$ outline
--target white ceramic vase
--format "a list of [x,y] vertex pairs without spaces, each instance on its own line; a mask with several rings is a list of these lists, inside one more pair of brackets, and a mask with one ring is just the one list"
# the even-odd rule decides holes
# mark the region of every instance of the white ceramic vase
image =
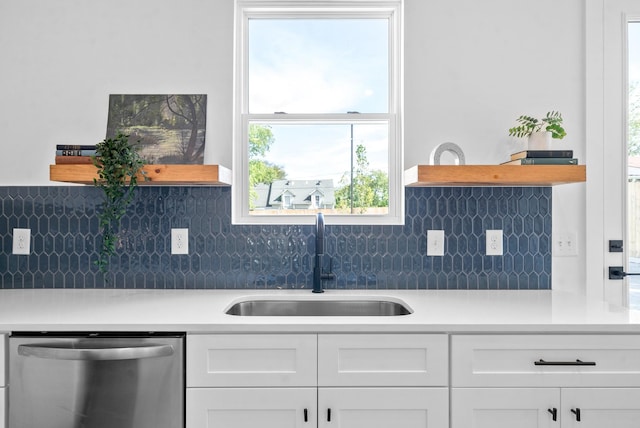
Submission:
[[528,150],[549,150],[551,146],[551,133],[546,131],[539,131],[531,134],[528,138]]

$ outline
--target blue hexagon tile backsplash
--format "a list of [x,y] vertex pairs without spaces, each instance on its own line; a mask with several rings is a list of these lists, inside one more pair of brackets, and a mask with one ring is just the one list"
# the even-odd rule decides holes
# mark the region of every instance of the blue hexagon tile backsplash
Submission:
[[[227,187],[164,187],[146,186],[136,189],[136,199],[121,223],[117,255],[112,259],[109,272],[105,278],[94,264],[101,239],[97,215],[102,199],[100,191],[90,186],[57,186],[53,187],[0,187],[0,244],[0,276],[2,288],[202,288],[221,289],[310,288],[314,258],[314,227],[291,225],[248,226],[231,224],[231,189]],[[545,187],[418,187],[406,189],[406,217],[404,226],[326,226],[325,268],[335,272],[335,280],[325,282],[325,288],[351,289],[551,289],[551,188]],[[189,228],[189,255],[170,255],[170,228]],[[426,256],[426,233],[428,229],[445,230],[445,256]],[[31,228],[31,254],[12,255],[12,232],[14,228]],[[503,229],[504,256],[485,256],[485,232],[489,229]]]

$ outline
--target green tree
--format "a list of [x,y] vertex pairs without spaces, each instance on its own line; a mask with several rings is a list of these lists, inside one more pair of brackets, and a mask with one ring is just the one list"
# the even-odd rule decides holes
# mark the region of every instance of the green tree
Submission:
[[[367,208],[376,207],[388,207],[389,195],[388,174],[380,170],[370,170],[365,145],[359,144],[356,148],[356,163],[353,176],[353,182],[349,183],[351,174],[348,172],[344,174],[341,180],[342,186],[335,192],[336,202],[336,208],[343,209],[357,208],[358,212],[362,213],[366,212]],[[351,202],[351,195],[353,195],[353,205]]]
[[286,178],[286,173],[282,167],[265,160],[264,157],[276,141],[270,126],[264,125],[251,124],[249,128],[248,142],[249,162],[249,199],[250,209],[254,209],[257,196],[255,189],[256,185],[261,183],[270,185],[273,181]]

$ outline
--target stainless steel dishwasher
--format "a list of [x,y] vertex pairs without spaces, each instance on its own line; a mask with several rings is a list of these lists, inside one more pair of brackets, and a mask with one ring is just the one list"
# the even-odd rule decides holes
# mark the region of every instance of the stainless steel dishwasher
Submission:
[[9,341],[9,428],[184,428],[184,409],[184,334],[172,334],[56,333],[13,333]]

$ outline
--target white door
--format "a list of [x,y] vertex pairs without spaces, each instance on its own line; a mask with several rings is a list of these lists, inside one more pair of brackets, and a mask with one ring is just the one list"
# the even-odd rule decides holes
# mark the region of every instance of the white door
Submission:
[[[634,265],[629,266],[630,244],[628,223],[639,220],[628,216],[627,189],[628,157],[627,144],[628,138],[629,80],[640,79],[640,75],[631,73],[627,48],[640,49],[639,45],[629,44],[629,29],[633,22],[640,22],[640,2],[636,0],[592,0],[587,2],[587,70],[586,74],[587,88],[587,104],[586,108],[588,181],[587,186],[587,268],[587,294],[618,304],[629,305],[629,277],[622,280],[608,280],[608,266],[622,266],[626,272],[635,269]],[[609,252],[609,240],[624,240],[624,253]]]
[[317,428],[316,404],[317,396],[315,388],[187,388],[186,405],[186,428]]
[[323,428],[449,428],[448,388],[318,388],[318,426]]
[[640,421],[640,388],[613,388],[609,389],[587,388],[570,388],[562,390],[562,410],[561,415],[563,428],[638,428]]
[[560,426],[560,388],[452,388],[452,395],[451,428],[551,428]]

